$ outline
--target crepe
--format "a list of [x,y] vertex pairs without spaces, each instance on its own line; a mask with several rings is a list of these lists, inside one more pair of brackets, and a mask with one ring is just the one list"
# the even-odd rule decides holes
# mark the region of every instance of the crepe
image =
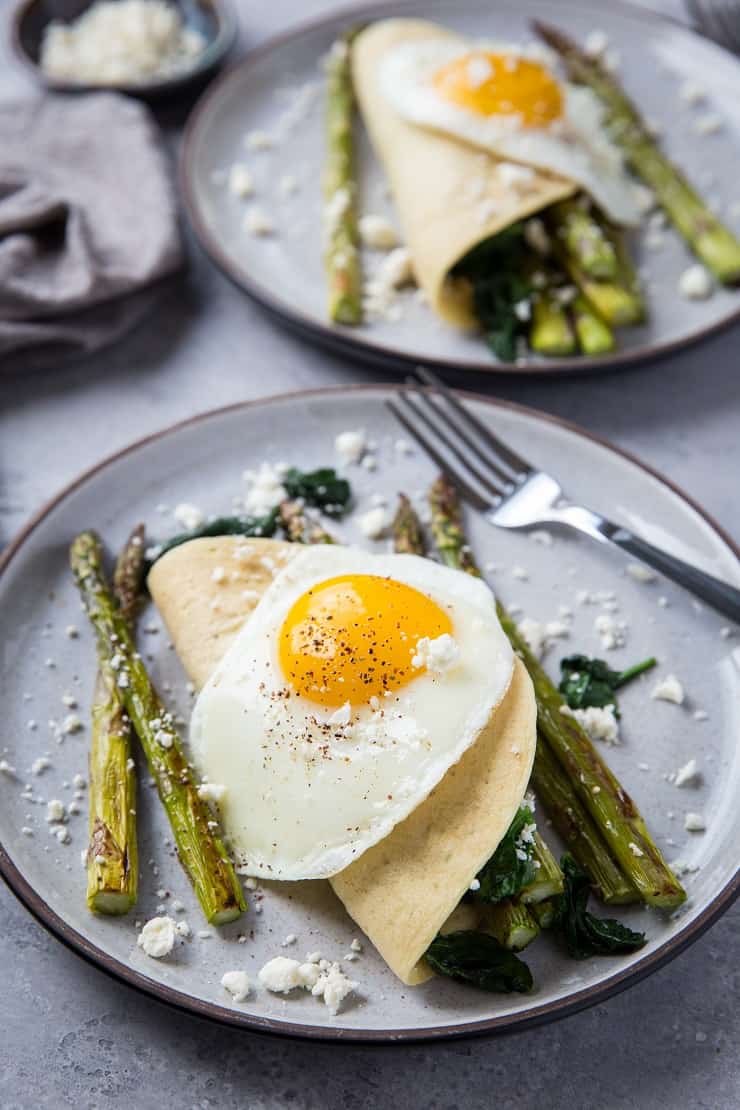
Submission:
[[499,160],[458,139],[403,121],[378,88],[378,63],[385,52],[403,42],[434,38],[458,39],[454,34],[424,20],[394,19],[375,22],[357,36],[352,47],[353,80],[359,107],[377,156],[386,171],[406,244],[410,251],[416,278],[434,311],[450,324],[466,328],[477,327],[468,282],[446,280],[451,269],[475,246],[514,223],[576,193],[574,184],[535,170],[524,191],[518,192],[502,179]]
[[[530,777],[536,738],[536,709],[532,684],[520,660],[516,658],[510,688],[476,741],[419,807],[384,839],[329,881],[348,911],[402,981],[412,986],[432,976],[422,956],[504,835],[522,799]],[[221,537],[193,540],[170,551],[154,565],[147,583],[188,675],[200,688],[208,679],[273,576],[302,547],[275,541]]]

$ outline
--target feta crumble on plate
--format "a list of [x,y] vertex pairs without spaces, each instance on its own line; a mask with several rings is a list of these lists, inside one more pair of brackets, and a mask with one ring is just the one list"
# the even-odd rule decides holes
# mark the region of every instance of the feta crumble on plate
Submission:
[[144,925],[137,939],[137,945],[142,948],[146,955],[155,959],[159,959],[169,954],[173,949],[178,932],[178,924],[170,917],[165,915],[152,918]]
[[678,705],[682,705],[684,701],[684,691],[681,683],[675,675],[670,674],[658,682],[651,692],[651,698],[655,700],[661,700],[670,702]]
[[615,745],[619,743],[619,723],[615,715],[613,706],[597,707],[592,706],[573,710],[568,705],[562,705],[559,710],[563,715],[570,716],[577,720],[592,740],[601,740],[608,744]]
[[234,970],[225,973],[222,977],[221,984],[228,993],[231,994],[235,1002],[243,1002],[248,996],[251,989],[251,984],[247,973],[243,971]]

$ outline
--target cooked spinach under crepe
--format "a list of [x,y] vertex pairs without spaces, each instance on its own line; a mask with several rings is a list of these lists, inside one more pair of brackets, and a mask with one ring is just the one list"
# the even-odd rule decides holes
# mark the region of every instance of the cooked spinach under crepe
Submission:
[[[520,662],[515,659],[506,695],[497,699],[474,743],[458,755],[437,784],[395,827],[330,879],[335,891],[397,975],[406,983],[420,982],[431,974],[421,957],[507,830],[524,794],[534,754],[535,710],[531,684]],[[272,575],[306,549],[270,541],[225,537],[195,540],[173,550],[156,563],[149,576],[149,586],[188,673],[199,686],[207,682],[272,579]]]

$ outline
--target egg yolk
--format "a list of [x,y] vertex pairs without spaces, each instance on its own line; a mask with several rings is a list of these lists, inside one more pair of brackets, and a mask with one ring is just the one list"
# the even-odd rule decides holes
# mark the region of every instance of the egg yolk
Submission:
[[443,98],[482,116],[518,116],[524,127],[544,126],[559,118],[563,110],[563,99],[559,85],[542,65],[534,61],[510,55],[477,52],[460,57],[437,71],[433,79],[434,86]]
[[403,582],[374,575],[349,574],[326,580],[309,589],[293,604],[284,621],[279,638],[279,659],[284,676],[300,694],[326,707],[339,707],[348,701],[355,705],[366,704],[372,698],[403,686],[423,672],[411,664],[417,644],[422,637],[434,638],[452,630],[452,622],[446,613],[426,595]]

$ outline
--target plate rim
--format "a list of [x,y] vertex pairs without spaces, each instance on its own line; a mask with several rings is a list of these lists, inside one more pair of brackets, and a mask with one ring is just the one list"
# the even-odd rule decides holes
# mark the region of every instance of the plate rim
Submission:
[[[381,4],[344,5],[271,36],[253,48],[214,79],[193,106],[186,121],[178,159],[177,174],[187,219],[202,249],[223,275],[261,307],[295,333],[337,353],[353,356],[396,373],[408,371],[421,361],[439,371],[454,371],[515,378],[519,376],[547,378],[586,375],[618,369],[634,369],[651,359],[662,359],[673,353],[689,348],[727,329],[740,320],[740,295],[736,308],[712,323],[704,325],[688,336],[599,356],[585,356],[553,359],[521,366],[484,360],[459,363],[452,359],[407,353],[365,337],[359,338],[350,329],[333,325],[292,306],[257,280],[241,272],[209,229],[198,201],[194,180],[195,146],[202,120],[211,104],[226,86],[264,57],[307,34],[331,27],[340,22],[356,22],[402,14],[417,0],[385,0]],[[673,16],[623,0],[612,0],[612,7],[646,24],[666,23],[707,44],[731,60],[735,58],[729,50]]]
[[[14,895],[43,927],[72,951],[114,979],[159,1002],[186,1013],[252,1032],[301,1040],[359,1045],[417,1044],[517,1032],[558,1020],[612,997],[666,965],[698,939],[740,896],[740,867],[694,920],[649,954],[597,984],[552,1001],[533,1006],[525,1013],[484,1018],[461,1025],[444,1024],[427,1027],[388,1029],[349,1029],[263,1017],[197,998],[150,977],[91,942],[60,916],[28,881],[0,841],[0,875]],[[203,411],[142,436],[88,467],[44,503],[17,532],[0,555],[0,579],[32,534],[67,497],[100,473],[149,444],[217,417],[279,403],[353,394],[398,392],[403,386],[396,383],[362,383],[294,391],[241,401]],[[457,390],[459,397],[543,421],[606,449],[661,483],[699,516],[739,560],[740,546],[705,509],[673,481],[628,451],[570,421],[532,407],[467,390]]]

